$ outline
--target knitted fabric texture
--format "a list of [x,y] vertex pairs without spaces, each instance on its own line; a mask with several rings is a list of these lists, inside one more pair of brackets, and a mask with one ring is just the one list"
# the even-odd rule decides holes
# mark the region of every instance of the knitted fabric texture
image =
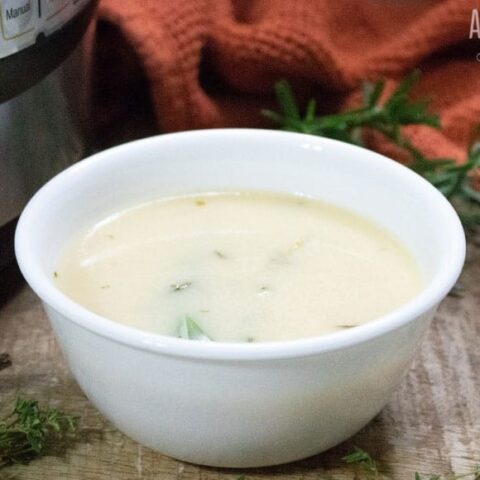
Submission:
[[[287,78],[303,101],[314,95],[324,113],[340,110],[356,103],[361,81],[386,77],[389,89],[403,76],[416,67],[423,72],[421,82],[415,90],[414,95],[432,98],[432,110],[440,115],[443,127],[442,132],[421,126],[409,127],[405,133],[429,156],[451,156],[461,161],[476,124],[480,122],[480,62],[476,59],[480,48],[480,40],[469,36],[473,9],[480,8],[479,0],[174,0],[101,0],[99,28],[111,32],[98,38],[112,60],[99,64],[97,75],[102,92],[110,94],[110,105],[105,109],[103,94],[97,95],[98,108],[107,123],[129,114],[129,97],[145,95],[158,129],[163,132],[202,128],[236,126],[269,126],[268,121],[260,116],[260,108],[274,108],[273,85],[278,79]],[[368,139],[371,147],[388,154],[396,154],[383,139],[373,135]]]

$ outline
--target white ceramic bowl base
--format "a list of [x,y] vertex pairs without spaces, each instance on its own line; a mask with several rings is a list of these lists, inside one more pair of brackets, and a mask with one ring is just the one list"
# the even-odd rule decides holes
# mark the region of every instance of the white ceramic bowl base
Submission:
[[[451,206],[434,188],[411,171],[373,152],[332,140],[283,132],[227,129],[190,132],[160,136],[127,144],[98,154],[66,170],[51,181],[30,201],[19,222],[16,239],[16,253],[24,276],[42,300],[70,368],[88,398],[117,428],[141,443],[180,460],[214,466],[247,468],[285,463],[319,453],[354,434],[380,411],[408,368],[437,307],[457,279],[464,260],[465,242],[462,228]],[[326,336],[292,341],[251,344],[210,344],[165,337],[127,327],[95,315],[68,299],[54,286],[52,276],[62,246],[76,231],[128,206],[165,195],[226,189],[250,189],[297,193],[318,198],[355,211],[383,225],[408,246],[420,264],[427,282],[426,290],[402,308],[366,325]]]

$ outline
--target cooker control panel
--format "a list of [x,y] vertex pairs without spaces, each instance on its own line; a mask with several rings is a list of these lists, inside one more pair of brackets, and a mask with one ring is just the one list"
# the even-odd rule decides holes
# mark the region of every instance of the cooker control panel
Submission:
[[87,4],[89,0],[0,0],[0,59],[16,53],[36,43],[37,39],[49,35],[63,26],[70,20]]

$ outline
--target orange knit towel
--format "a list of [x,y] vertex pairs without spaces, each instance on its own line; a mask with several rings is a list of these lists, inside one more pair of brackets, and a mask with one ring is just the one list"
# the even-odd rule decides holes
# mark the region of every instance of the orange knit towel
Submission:
[[[158,128],[163,131],[230,126],[267,126],[268,122],[260,116],[260,108],[274,106],[273,85],[280,78],[288,78],[304,99],[315,95],[322,111],[329,112],[340,109],[355,100],[361,81],[386,77],[391,85],[417,66],[424,73],[415,94],[432,97],[432,110],[440,114],[444,128],[441,133],[426,127],[408,127],[410,138],[429,155],[463,158],[474,126],[480,122],[480,41],[475,33],[470,37],[473,10],[480,8],[480,0],[125,0],[101,0],[99,51],[107,52],[97,74],[100,87],[97,102],[105,124],[121,120],[121,115],[133,115],[132,98],[148,98]],[[388,147],[376,139],[373,147],[388,153]],[[109,99],[108,111],[101,103]]]

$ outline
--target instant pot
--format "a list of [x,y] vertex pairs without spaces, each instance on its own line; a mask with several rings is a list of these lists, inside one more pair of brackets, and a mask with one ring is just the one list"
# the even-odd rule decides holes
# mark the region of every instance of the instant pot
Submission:
[[98,0],[0,0],[0,277],[13,259],[13,235],[17,217],[28,200],[37,189],[58,172],[86,155],[89,109],[89,75],[94,25],[92,21]]

